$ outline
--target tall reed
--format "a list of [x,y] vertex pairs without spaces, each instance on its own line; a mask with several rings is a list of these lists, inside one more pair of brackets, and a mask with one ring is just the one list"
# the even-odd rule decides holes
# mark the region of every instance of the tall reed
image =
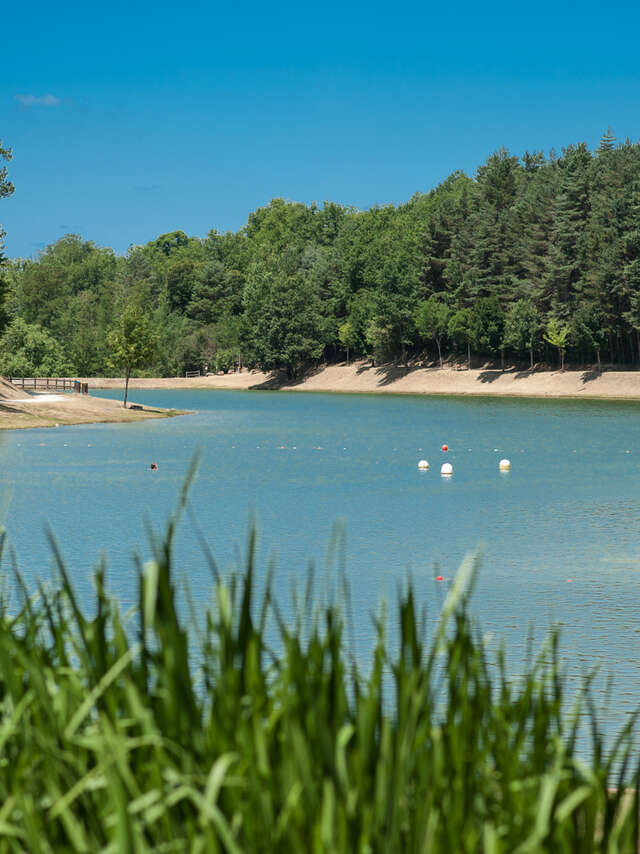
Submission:
[[[82,613],[66,568],[57,554],[61,585],[52,593],[40,587],[36,598],[25,595],[18,614],[3,604],[0,616],[0,852],[112,852],[400,852],[552,854],[639,851],[637,759],[631,721],[607,753],[586,690],[580,708],[567,706],[555,635],[515,685],[508,679],[502,655],[493,667],[467,613],[477,560],[469,557],[460,569],[428,643],[411,586],[397,597],[399,640],[392,655],[381,624],[369,664],[361,672],[345,652],[343,609],[325,604],[314,621],[286,624],[268,588],[256,598],[253,535],[244,573],[225,581],[214,572],[212,605],[199,632],[178,613],[172,549],[179,512],[162,538],[153,540],[153,561],[138,567],[139,595],[133,632],[106,591],[104,566],[96,571],[93,615]],[[577,754],[576,740],[581,708],[592,722],[592,757],[587,762]],[[269,649],[267,619],[278,629],[278,652]]]

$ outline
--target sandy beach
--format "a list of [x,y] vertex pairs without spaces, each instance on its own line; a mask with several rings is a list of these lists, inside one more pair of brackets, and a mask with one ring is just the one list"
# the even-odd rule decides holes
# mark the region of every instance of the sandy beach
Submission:
[[[254,371],[186,378],[146,378],[130,380],[130,389],[198,389],[277,390],[316,392],[478,395],[513,397],[588,398],[640,400],[640,371],[622,371],[568,370],[564,371],[534,370],[465,369],[412,367],[408,371],[395,365],[371,366],[367,363],[329,365],[297,382],[290,382],[285,378]],[[108,378],[83,378],[92,389],[124,387],[124,380]]]
[[[363,363],[329,365],[294,383],[281,376],[254,371],[186,378],[136,378],[129,380],[130,391],[145,389],[193,389],[274,390],[308,392],[369,393],[486,396],[536,398],[574,398],[640,400],[640,371],[589,371],[581,370],[553,371],[535,370],[531,371],[486,369],[477,370],[413,367],[408,370],[394,365],[373,366]],[[124,409],[120,401],[101,398],[95,394],[101,389],[124,389],[124,378],[81,378],[94,393],[88,395],[38,393],[30,394],[0,379],[0,429],[59,426],[65,424],[138,421],[149,418],[162,418],[183,413],[151,406]]]
[[123,409],[121,401],[106,399],[94,396],[69,393],[60,394],[42,393],[29,394],[0,378],[0,429],[13,429],[43,427],[53,427],[71,424],[111,422],[127,422],[140,421],[145,419],[170,417],[181,413],[176,411],[146,406],[135,409]]

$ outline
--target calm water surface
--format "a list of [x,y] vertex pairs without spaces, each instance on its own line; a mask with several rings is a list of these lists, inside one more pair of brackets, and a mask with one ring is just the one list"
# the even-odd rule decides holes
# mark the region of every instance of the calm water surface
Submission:
[[[599,664],[616,679],[610,721],[618,726],[640,699],[640,411],[638,404],[315,394],[193,391],[135,391],[133,397],[141,402],[198,411],[187,417],[129,425],[95,425],[0,433],[0,467],[7,528],[27,581],[49,576],[51,559],[44,531],[49,524],[57,535],[82,597],[89,602],[92,567],[103,550],[109,555],[111,588],[127,606],[134,596],[133,550],[147,555],[145,522],[161,527],[173,505],[193,452],[202,451],[202,463],[191,495],[201,527],[222,569],[237,563],[244,551],[248,521],[254,515],[260,531],[259,563],[263,572],[270,556],[276,555],[278,598],[286,604],[292,578],[303,578],[309,558],[324,567],[334,523],[345,523],[347,566],[352,591],[358,654],[366,654],[372,642],[371,615],[410,570],[420,595],[435,614],[447,588],[435,575],[450,579],[465,553],[483,543],[485,561],[472,608],[486,631],[508,640],[511,660],[517,668],[530,624],[540,640],[552,622],[563,624],[562,646],[574,672]],[[197,600],[208,599],[211,577],[188,520],[184,520],[178,544],[179,563]],[[438,470],[445,459],[454,465],[454,478],[442,480]],[[512,461],[512,472],[501,476],[497,463],[504,455]],[[426,474],[416,470],[421,457],[432,463]],[[445,456],[439,449],[445,441],[451,449]],[[155,474],[148,467],[153,460],[160,466]]]

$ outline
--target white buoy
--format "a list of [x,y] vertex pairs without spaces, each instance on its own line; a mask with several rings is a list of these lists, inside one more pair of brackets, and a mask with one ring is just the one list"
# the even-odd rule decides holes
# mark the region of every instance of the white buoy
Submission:
[[507,459],[501,459],[499,463],[499,467],[500,471],[509,471],[511,468],[511,464],[509,460]]
[[418,462],[418,468],[421,470],[425,470],[429,469],[430,465],[428,461],[423,459]]
[[441,475],[446,476],[451,476],[453,473],[453,467],[451,463],[444,463],[441,467]]

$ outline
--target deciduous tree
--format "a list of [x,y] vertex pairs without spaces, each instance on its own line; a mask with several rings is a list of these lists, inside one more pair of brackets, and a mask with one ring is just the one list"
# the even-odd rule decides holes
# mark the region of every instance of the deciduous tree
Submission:
[[564,360],[565,352],[570,332],[569,324],[563,324],[556,318],[552,317],[549,321],[544,336],[544,340],[558,349],[561,372],[564,370]]
[[451,315],[451,309],[445,300],[441,296],[433,295],[418,305],[415,314],[415,325],[419,335],[425,341],[434,340],[437,346],[440,368],[443,368],[442,351],[442,341],[448,331],[448,326]]
[[520,299],[511,305],[506,314],[504,332],[504,343],[507,347],[511,347],[519,353],[528,350],[530,355],[530,365],[533,369],[534,361],[534,350],[538,343],[542,326],[540,314],[534,304],[529,299]]
[[123,407],[127,406],[129,380],[132,372],[147,367],[153,359],[156,350],[157,342],[149,317],[142,307],[134,303],[129,303],[122,312],[116,324],[108,335],[109,356],[112,367],[123,370],[125,374],[125,389]]

